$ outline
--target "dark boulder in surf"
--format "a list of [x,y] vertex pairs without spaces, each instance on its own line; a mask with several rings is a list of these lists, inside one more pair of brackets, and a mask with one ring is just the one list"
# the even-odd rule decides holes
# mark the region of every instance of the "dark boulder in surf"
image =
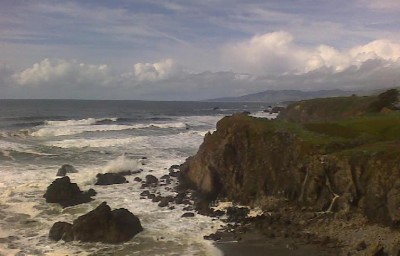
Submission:
[[108,206],[106,202],[103,202],[95,209],[86,214],[79,217],[71,224],[58,222],[54,224],[50,231],[49,237],[54,240],[61,239],[68,242],[73,240],[85,242],[98,242],[115,244],[125,242],[129,240],[142,231],[143,231],[139,218],[126,209],[122,208],[113,210]]
[[100,173],[96,175],[97,179],[97,183],[96,181],[95,185],[106,185],[119,184],[128,183],[128,182],[124,176],[118,173],[110,173],[100,174]]
[[58,170],[56,176],[66,176],[67,173],[76,173],[79,171],[73,167],[73,166],[69,164],[65,164],[61,166]]
[[183,214],[182,214],[181,218],[184,218],[193,217],[196,215],[192,212],[187,212]]
[[71,183],[69,176],[64,176],[66,177],[59,178],[53,181],[48,187],[45,194],[43,196],[46,200],[47,203],[56,203],[60,204],[64,208],[70,206],[76,205],[89,202],[93,200],[91,197],[97,194],[96,193],[95,190],[91,189],[86,192],[81,191],[76,183]]
[[145,184],[146,186],[155,185],[158,183],[158,180],[155,176],[151,175],[146,175],[145,180]]
[[59,221],[61,222],[56,222],[51,228],[49,234],[49,239],[56,241],[58,241],[62,239],[64,239],[65,235],[66,234],[71,231],[73,225],[69,223]]

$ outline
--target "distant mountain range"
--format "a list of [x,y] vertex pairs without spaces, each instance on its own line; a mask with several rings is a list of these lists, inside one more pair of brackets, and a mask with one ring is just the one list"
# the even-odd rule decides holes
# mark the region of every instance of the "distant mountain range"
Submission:
[[307,99],[328,97],[343,96],[347,96],[357,93],[353,91],[346,91],[335,89],[337,90],[325,90],[311,91],[289,90],[269,90],[237,97],[228,97],[212,99],[206,100],[213,102],[256,102],[277,103],[281,103],[286,102],[303,100]]

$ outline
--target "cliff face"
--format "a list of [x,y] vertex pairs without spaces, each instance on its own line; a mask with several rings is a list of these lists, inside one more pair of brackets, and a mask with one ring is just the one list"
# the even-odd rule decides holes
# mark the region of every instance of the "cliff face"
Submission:
[[[336,150],[328,154],[317,145],[304,136],[292,129],[287,129],[281,122],[264,120],[241,115],[235,115],[231,117],[226,117],[219,121],[215,132],[206,136],[196,155],[189,158],[181,167],[182,180],[196,189],[211,200],[221,196],[240,203],[268,207],[264,202],[264,198],[271,196],[285,199],[297,204],[312,207],[319,211],[339,211],[346,212],[355,210],[363,213],[372,220],[386,224],[394,224],[400,221],[400,158],[397,150],[387,150],[388,144],[384,144],[382,151],[376,144],[372,151],[365,145],[358,148]],[[400,144],[394,142],[389,146],[397,149]]]

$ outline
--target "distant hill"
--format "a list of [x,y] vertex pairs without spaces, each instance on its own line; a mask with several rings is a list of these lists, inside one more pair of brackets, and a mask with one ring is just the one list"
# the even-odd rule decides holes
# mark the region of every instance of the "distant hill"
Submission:
[[206,100],[213,102],[261,102],[274,103],[296,101],[308,99],[328,97],[341,96],[348,96],[354,94],[355,92],[339,90],[327,90],[311,91],[289,90],[269,90],[252,94],[236,97],[228,97],[212,99]]

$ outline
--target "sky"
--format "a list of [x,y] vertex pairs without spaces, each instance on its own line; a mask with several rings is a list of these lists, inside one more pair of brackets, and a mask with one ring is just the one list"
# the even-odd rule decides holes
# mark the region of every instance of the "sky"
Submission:
[[204,0],[200,1],[182,0],[80,0],[74,1],[0,0],[0,98],[77,99],[189,100],[196,100],[236,96],[268,90],[294,89],[307,91],[328,89],[365,90],[400,86],[400,0]]

